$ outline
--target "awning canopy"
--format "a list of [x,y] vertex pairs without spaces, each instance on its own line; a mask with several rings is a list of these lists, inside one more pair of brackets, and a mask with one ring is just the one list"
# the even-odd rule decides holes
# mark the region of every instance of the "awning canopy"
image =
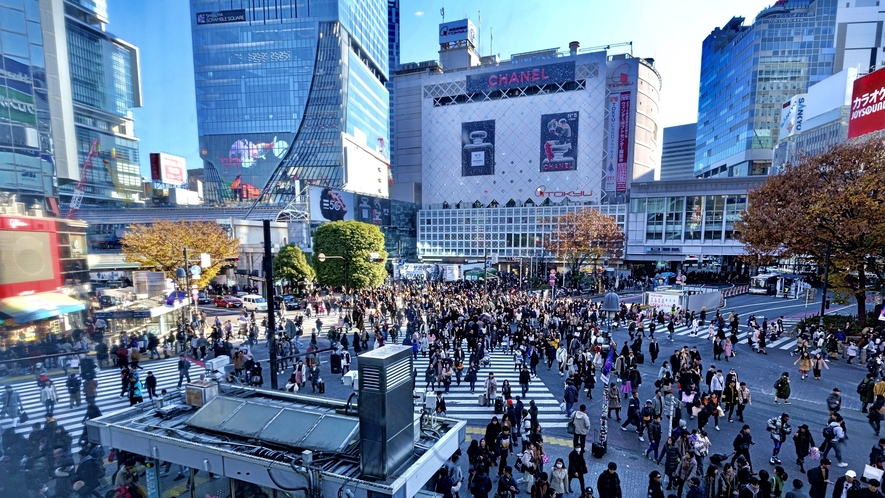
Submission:
[[0,299],[0,319],[12,319],[17,323],[21,324],[83,310],[87,308],[85,304],[64,294],[55,292],[45,292],[31,295]]

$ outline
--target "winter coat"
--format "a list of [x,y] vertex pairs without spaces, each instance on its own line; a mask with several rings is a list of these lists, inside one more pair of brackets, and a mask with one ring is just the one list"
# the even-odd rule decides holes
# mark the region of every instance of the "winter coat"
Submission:
[[590,426],[590,421],[588,416],[582,411],[579,410],[573,413],[572,419],[574,426],[574,430],[576,435],[585,435],[589,432]]
[[684,458],[677,467],[676,472],[676,476],[684,481],[688,481],[697,471],[697,460],[693,458],[689,459],[688,458]]
[[665,460],[664,467],[664,474],[669,475],[673,475],[678,467],[681,458],[681,454],[677,445],[667,445],[665,444],[662,449],[657,463],[660,463],[662,459]]
[[56,389],[54,384],[43,387],[40,392],[40,399],[43,404],[48,401],[57,402],[58,397]]
[[620,410],[621,406],[620,394],[617,388],[613,386],[609,388],[609,409]]
[[7,416],[11,418],[18,417],[21,411],[22,403],[19,393],[15,391],[7,392],[4,391],[2,395],[3,405],[3,409],[0,413],[0,416]]
[[788,399],[791,393],[791,389],[790,384],[787,377],[782,376],[776,383],[775,392],[776,396],[781,399]]

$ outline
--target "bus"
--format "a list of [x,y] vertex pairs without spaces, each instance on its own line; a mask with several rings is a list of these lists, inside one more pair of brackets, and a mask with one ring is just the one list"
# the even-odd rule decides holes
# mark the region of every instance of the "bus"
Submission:
[[778,278],[782,275],[772,274],[762,274],[750,278],[749,294],[761,294],[768,295],[775,294],[777,290],[777,286]]

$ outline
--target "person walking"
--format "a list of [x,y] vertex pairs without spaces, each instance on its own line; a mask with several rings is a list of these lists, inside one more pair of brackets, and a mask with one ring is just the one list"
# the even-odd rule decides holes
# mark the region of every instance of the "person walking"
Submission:
[[157,378],[154,376],[152,371],[148,371],[145,381],[145,386],[149,395],[149,399],[153,400],[153,398],[158,396],[156,390],[157,382]]
[[737,415],[740,423],[744,423],[744,418],[743,414],[746,407],[751,404],[751,393],[747,387],[745,382],[740,382],[738,389],[738,397],[739,403],[737,409]]
[[82,381],[75,373],[71,373],[66,381],[66,386],[69,396],[69,409],[73,409],[75,404],[78,408],[81,404],[81,393]]
[[571,417],[574,404],[578,401],[579,397],[578,389],[575,386],[572,380],[568,380],[567,385],[564,392],[563,399],[565,403],[566,407],[566,413],[567,417]]
[[662,475],[659,471],[655,470],[649,474],[649,481],[647,491],[647,498],[665,498],[664,491],[662,481]]
[[12,427],[16,428],[19,422],[22,411],[22,403],[20,395],[18,392],[14,391],[11,385],[6,385],[3,397],[3,408],[0,412],[0,417],[8,417],[12,422]]
[[586,404],[581,404],[576,412],[572,415],[571,420],[574,426],[574,430],[573,445],[581,448],[585,448],[586,442],[586,436],[590,428],[590,421],[589,417],[586,413]]
[[834,414],[831,418],[830,422],[823,430],[823,436],[825,441],[820,450],[821,458],[826,458],[830,450],[834,450],[838,467],[846,467],[849,465],[843,461],[842,454],[842,444],[847,437],[841,424],[843,420],[842,416],[838,414]]
[[662,459],[664,460],[664,473],[668,478],[667,490],[672,490],[674,485],[678,485],[676,477],[676,471],[680,461],[681,455],[679,448],[676,444],[673,437],[668,437],[664,446],[659,456],[656,460],[656,464],[660,464]]
[[682,459],[677,468],[675,476],[676,475],[678,485],[677,490],[677,496],[682,496],[683,491],[685,484],[698,472],[698,464],[692,451],[688,451],[683,455]]
[[727,385],[723,390],[721,399],[724,404],[724,412],[726,413],[729,424],[733,422],[733,415],[735,407],[739,405],[739,395],[735,380],[729,380]]
[[860,493],[860,487],[859,482],[856,478],[856,472],[853,470],[847,470],[845,475],[838,478],[835,482],[833,496],[840,498],[844,497],[849,498],[857,498]]
[[576,445],[572,451],[568,456],[568,479],[566,488],[570,494],[572,491],[571,483],[573,479],[577,479],[579,482],[579,489],[582,490],[585,488],[585,476],[588,471],[587,465],[583,455],[584,455],[584,448]]
[[648,424],[647,429],[649,440],[649,445],[646,451],[646,457],[648,458],[653,451],[654,460],[658,460],[659,448],[662,435],[661,419],[661,415],[655,415],[652,421]]
[[137,376],[133,373],[129,378],[129,390],[128,395],[130,403],[130,407],[134,405],[143,401],[142,385],[140,381]]
[[617,473],[617,464],[614,462],[609,462],[606,469],[598,476],[597,483],[598,498],[623,498],[619,476]]
[[531,375],[529,371],[527,366],[523,365],[522,369],[519,374],[519,382],[522,392],[522,397],[525,398],[529,389],[529,385],[531,381]]
[[778,380],[774,384],[775,394],[773,403],[778,404],[780,399],[784,400],[784,404],[790,404],[789,397],[791,393],[789,374],[788,372],[783,372]]
[[816,354],[812,361],[812,373],[815,380],[821,380],[821,371],[824,369],[829,369],[826,360],[822,359],[821,354]]
[[58,398],[57,390],[51,380],[47,380],[40,392],[40,399],[45,407],[47,417],[53,417],[54,413],[54,408]]
[[183,380],[186,378],[188,383],[192,382],[189,374],[190,364],[186,357],[184,353],[179,355],[179,360],[177,364],[177,369],[179,376],[177,388],[181,388]]
[[794,365],[799,364],[798,370],[800,374],[800,379],[805,380],[809,372],[812,368],[812,359],[808,352],[803,352],[799,358],[793,363]]
[[642,424],[640,418],[640,410],[638,392],[633,392],[629,400],[627,416],[621,427],[622,431],[627,431],[627,425],[635,425],[637,434],[640,434],[640,441],[644,441],[641,434],[641,428]]
[[751,457],[749,451],[750,446],[755,445],[755,443],[752,438],[750,426],[745,424],[744,424],[740,432],[738,433],[733,441],[734,456],[732,458],[731,462],[733,465],[739,457],[743,456],[750,466],[752,467]]
[[494,376],[494,372],[489,372],[488,376],[484,383],[484,387],[486,394],[486,406],[493,404],[496,397],[497,389],[497,382]]
[[834,388],[831,393],[827,398],[827,406],[830,414],[837,413],[841,410],[842,402],[842,398],[840,389]]
[[805,473],[804,464],[804,459],[809,455],[811,447],[816,447],[812,435],[807,424],[802,424],[794,434],[793,437],[794,444],[797,456],[796,462],[799,467],[801,472]]
[[867,416],[868,418],[869,424],[877,437],[880,436],[881,422],[885,417],[885,396],[878,395],[873,404],[869,407]]
[[615,384],[613,383],[608,386],[607,390],[608,400],[609,400],[607,412],[607,418],[611,418],[612,411],[614,411],[618,422],[621,422],[620,413],[621,409],[621,405],[620,394]]
[[810,486],[809,493],[809,498],[826,498],[828,487],[832,482],[830,479],[830,473],[831,461],[824,457],[820,459],[820,466],[808,470],[807,475],[808,482]]
[[867,373],[865,377],[857,387],[856,391],[859,395],[860,400],[862,404],[862,413],[868,413],[868,405],[872,404],[875,400],[874,393],[875,382],[873,373]]
[[569,476],[564,462],[562,458],[557,458],[554,464],[554,466],[550,474],[550,486],[558,497],[564,496],[568,489]]
[[780,417],[775,417],[768,420],[767,425],[768,430],[773,443],[773,447],[770,462],[773,465],[779,465],[781,462],[778,457],[782,444],[786,439],[788,435],[792,433],[792,428],[789,423],[790,416],[784,412]]

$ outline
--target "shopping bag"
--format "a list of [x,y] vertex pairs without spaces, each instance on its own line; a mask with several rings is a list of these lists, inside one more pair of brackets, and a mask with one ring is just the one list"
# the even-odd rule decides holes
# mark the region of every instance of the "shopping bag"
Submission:
[[816,447],[810,447],[808,458],[811,460],[816,460],[820,459],[820,452],[818,448]]
[[620,392],[626,394],[630,394],[632,391],[632,386],[630,381],[625,381],[622,385],[620,389]]
[[866,464],[864,468],[863,477],[862,481],[867,482],[871,479],[875,479],[881,482],[883,475],[883,470],[871,465]]
[[695,393],[682,393],[681,399],[682,403],[690,404],[694,402]]

